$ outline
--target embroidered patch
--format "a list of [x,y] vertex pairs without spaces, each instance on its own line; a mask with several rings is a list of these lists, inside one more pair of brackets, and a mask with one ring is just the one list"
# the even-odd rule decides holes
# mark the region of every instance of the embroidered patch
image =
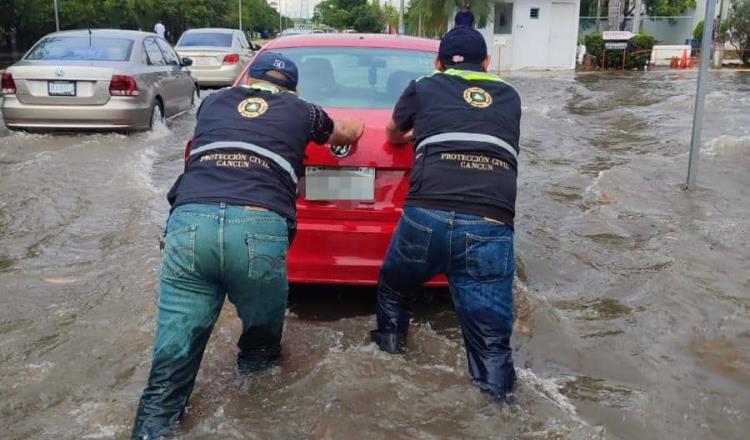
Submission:
[[463,95],[466,102],[472,106],[478,108],[485,108],[489,107],[492,103],[492,96],[488,92],[483,89],[479,87],[472,87],[465,90]]
[[268,103],[264,99],[260,98],[250,98],[241,102],[238,107],[238,111],[243,117],[250,118],[254,118],[259,116],[263,114],[267,111],[268,107]]

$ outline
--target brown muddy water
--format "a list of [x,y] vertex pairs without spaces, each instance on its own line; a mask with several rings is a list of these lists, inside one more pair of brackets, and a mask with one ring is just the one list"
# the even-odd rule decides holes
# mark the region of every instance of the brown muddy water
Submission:
[[[293,288],[284,340],[284,365],[245,380],[237,377],[233,359],[240,325],[230,306],[224,310],[208,348],[180,438],[187,439],[748,439],[750,434],[750,74],[716,73],[711,75],[697,192],[684,192],[696,73],[651,72],[607,75],[542,74],[510,77],[524,99],[524,109],[517,225],[517,323],[513,343],[519,375],[519,407],[496,406],[469,384],[459,328],[445,291],[426,295],[420,307],[408,357],[393,357],[378,352],[365,336],[374,323],[372,288]],[[185,116],[145,134],[13,134],[0,126],[0,439],[126,439],[148,373],[155,318],[155,271],[159,257],[157,240],[167,209],[164,195],[181,168],[182,146],[193,130],[193,116]]]

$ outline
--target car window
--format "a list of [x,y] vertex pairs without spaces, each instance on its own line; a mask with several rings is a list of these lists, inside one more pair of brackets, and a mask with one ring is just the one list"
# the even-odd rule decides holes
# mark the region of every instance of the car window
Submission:
[[164,40],[158,37],[156,40],[159,47],[162,51],[167,65],[178,65],[180,64],[178,55],[170,45]]
[[311,47],[304,48],[274,49],[293,60],[298,67],[299,72],[298,93],[305,99],[325,107],[364,108],[391,108],[411,81],[434,71],[435,52],[394,49],[369,48]]
[[162,52],[158,46],[154,38],[146,38],[143,44],[150,61],[150,64],[159,66],[167,64],[166,63]]
[[224,33],[216,32],[191,32],[183,34],[176,47],[193,47],[197,46],[220,47],[231,47],[233,37],[231,32]]
[[24,59],[31,60],[75,60],[98,61],[129,61],[134,41],[128,39],[93,37],[63,36],[65,37],[53,37],[45,38],[38,42],[27,55]]

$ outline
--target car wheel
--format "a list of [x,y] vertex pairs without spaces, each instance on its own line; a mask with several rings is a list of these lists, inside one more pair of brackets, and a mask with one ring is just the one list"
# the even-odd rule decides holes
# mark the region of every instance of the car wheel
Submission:
[[161,105],[160,101],[156,100],[152,107],[151,117],[149,125],[149,129],[153,129],[155,124],[164,120],[163,111],[162,105]]

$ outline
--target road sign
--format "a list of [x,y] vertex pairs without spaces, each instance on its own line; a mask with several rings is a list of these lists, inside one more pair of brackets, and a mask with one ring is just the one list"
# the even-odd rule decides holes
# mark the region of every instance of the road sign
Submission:
[[602,33],[603,40],[607,41],[608,40],[628,40],[632,38],[635,34],[631,32],[627,31],[606,31]]
[[605,49],[609,49],[622,50],[627,49],[628,43],[626,42],[607,42],[609,43],[605,43]]

